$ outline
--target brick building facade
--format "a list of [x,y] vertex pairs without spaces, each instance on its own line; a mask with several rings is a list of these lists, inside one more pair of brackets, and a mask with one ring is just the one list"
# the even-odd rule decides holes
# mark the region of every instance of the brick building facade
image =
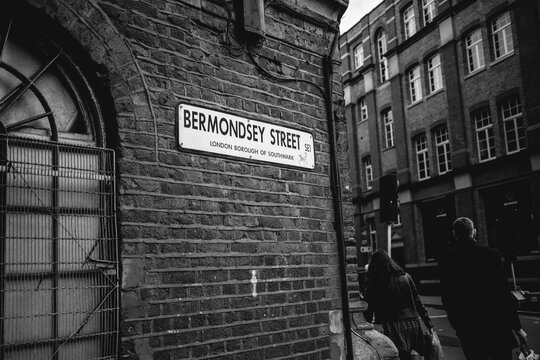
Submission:
[[[2,11],[0,79],[0,161],[1,311],[0,350],[2,359],[42,358],[211,359],[329,359],[339,355],[340,322],[348,329],[348,316],[340,321],[340,312],[348,309],[348,289],[354,297],[356,286],[355,249],[344,248],[354,233],[346,130],[337,50],[338,23],[348,1],[270,1],[263,7],[264,35],[241,32],[241,1],[211,0],[70,0],[38,1],[28,0]],[[255,121],[312,136],[305,150],[315,154],[312,168],[289,164],[187,149],[179,140],[181,104],[238,118],[237,125]],[[295,133],[280,145],[296,149]]]
[[391,254],[414,274],[425,292],[438,284],[437,257],[449,244],[452,221],[458,216],[469,216],[477,225],[479,242],[499,248],[508,260],[514,258],[518,285],[527,290],[539,289],[540,281],[540,86],[540,72],[536,64],[540,63],[540,9],[537,1],[437,0],[384,1],[340,38],[346,110],[350,128],[356,226],[359,230],[358,245],[387,248],[385,225],[379,221],[380,198],[379,177],[394,173],[398,179],[399,217],[392,227]]

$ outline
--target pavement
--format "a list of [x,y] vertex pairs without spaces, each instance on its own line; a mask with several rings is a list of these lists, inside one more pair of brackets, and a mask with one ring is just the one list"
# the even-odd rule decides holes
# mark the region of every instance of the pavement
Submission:
[[[436,296],[420,296],[422,301],[426,308],[441,342],[446,360],[466,360],[461,348],[459,340],[449,323],[441,301],[440,297]],[[540,312],[520,311],[519,314],[521,323],[523,328],[528,335],[528,344],[536,353],[540,353]]]
[[435,330],[441,342],[445,358],[445,360],[466,360],[459,341],[454,331],[448,323],[440,297],[434,296],[421,296],[422,302],[427,309]]

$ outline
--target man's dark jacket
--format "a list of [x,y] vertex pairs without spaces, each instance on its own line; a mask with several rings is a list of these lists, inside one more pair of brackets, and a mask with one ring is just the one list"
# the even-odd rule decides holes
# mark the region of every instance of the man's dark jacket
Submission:
[[440,261],[442,300],[450,323],[456,331],[458,336],[471,336],[503,342],[510,346],[515,346],[515,339],[512,334],[511,329],[519,330],[521,326],[517,311],[517,302],[509,290],[504,268],[498,251],[478,244],[472,239],[456,241],[453,248],[441,257]]

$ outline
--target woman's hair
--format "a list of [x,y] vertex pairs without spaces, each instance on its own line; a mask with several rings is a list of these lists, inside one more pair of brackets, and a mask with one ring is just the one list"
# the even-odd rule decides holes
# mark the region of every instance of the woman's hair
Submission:
[[369,264],[367,273],[368,281],[371,282],[379,282],[384,283],[388,282],[391,276],[398,275],[402,275],[406,273],[388,254],[385,250],[380,249],[372,254]]

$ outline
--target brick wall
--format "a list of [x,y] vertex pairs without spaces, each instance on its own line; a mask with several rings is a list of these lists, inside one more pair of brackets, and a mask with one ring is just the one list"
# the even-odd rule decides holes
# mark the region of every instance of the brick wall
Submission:
[[[278,76],[304,80],[281,82],[263,75],[249,58],[243,44],[236,41],[232,33],[235,16],[229,17],[226,1],[212,0],[140,1],[136,0],[29,2],[67,29],[101,68],[109,84],[115,111],[106,117],[117,123],[121,254],[123,272],[121,306],[121,352],[124,359],[170,359],[187,358],[254,359],[258,358],[325,359],[330,357],[329,312],[341,308],[338,255],[331,187],[329,138],[324,98],[316,86],[324,87],[322,62],[335,35],[325,23],[337,28],[336,16],[344,5],[341,1],[318,3],[309,9],[301,2],[285,1],[265,8],[267,36],[256,57],[262,66]],[[314,135],[316,167],[312,171],[179,151],[175,139],[175,106],[180,100],[249,118],[310,132]],[[341,110],[341,86],[336,75],[333,82],[335,112],[344,220],[344,239],[353,237],[353,220],[344,115]],[[352,294],[356,288],[355,250],[348,251],[348,271]],[[334,69],[339,70],[339,56],[334,56]],[[278,4],[291,5],[292,12]],[[232,36],[227,36],[228,21]]]

